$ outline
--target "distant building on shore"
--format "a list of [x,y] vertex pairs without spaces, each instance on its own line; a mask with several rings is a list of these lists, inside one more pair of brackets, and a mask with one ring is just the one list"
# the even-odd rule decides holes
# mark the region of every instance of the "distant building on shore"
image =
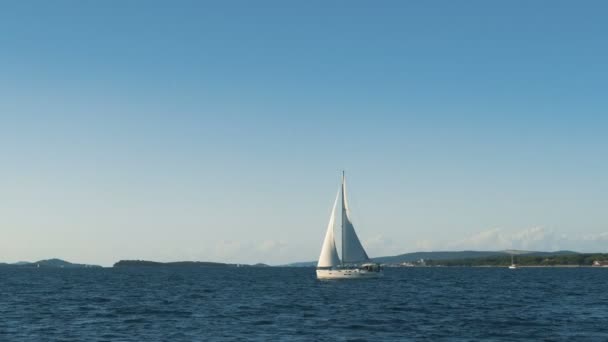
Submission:
[[595,260],[592,265],[592,266],[601,267],[608,267],[608,261],[603,261]]

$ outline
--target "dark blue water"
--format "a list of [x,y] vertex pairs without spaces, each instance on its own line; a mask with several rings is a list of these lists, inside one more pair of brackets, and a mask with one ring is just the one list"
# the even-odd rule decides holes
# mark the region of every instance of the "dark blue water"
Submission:
[[29,269],[1,268],[0,273],[0,341],[230,341],[253,340],[315,341],[474,340],[545,340],[608,341],[608,268],[535,268],[512,270],[500,268],[424,268],[386,269],[386,278],[378,280],[317,281],[312,268],[205,268],[183,269],[144,268],[126,269]]

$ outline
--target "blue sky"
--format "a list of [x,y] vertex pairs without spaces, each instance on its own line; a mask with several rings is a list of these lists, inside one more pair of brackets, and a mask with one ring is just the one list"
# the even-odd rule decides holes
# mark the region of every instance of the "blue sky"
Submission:
[[342,168],[349,177],[356,228],[371,256],[421,250],[526,248],[607,251],[608,247],[608,160],[606,79],[608,75],[607,6],[603,1],[416,2],[412,1],[205,2],[199,1],[13,1],[0,4],[0,158],[0,260],[11,261],[56,257],[107,265],[121,258],[283,263],[317,258]]

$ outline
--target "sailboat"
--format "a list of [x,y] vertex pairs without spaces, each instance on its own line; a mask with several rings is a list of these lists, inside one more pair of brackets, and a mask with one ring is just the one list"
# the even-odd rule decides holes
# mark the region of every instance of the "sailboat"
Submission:
[[515,263],[514,262],[514,256],[515,255],[511,254],[511,260],[512,262],[510,266],[509,265],[509,269],[516,269],[517,267]]
[[[383,272],[382,267],[378,264],[371,262],[358,237],[354,229],[350,216],[346,192],[346,185],[344,172],[342,172],[342,182],[334,203],[317,266],[316,273],[318,279],[343,279],[374,278],[383,277]],[[334,238],[334,229],[336,218],[336,211],[338,203],[341,197],[342,214],[341,225],[341,257],[339,257]]]

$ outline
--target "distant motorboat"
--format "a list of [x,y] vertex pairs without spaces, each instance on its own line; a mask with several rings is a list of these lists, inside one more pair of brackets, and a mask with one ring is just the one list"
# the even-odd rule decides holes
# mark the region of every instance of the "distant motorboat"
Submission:
[[[316,273],[318,279],[349,279],[378,278],[383,276],[383,269],[379,264],[371,262],[356,233],[350,217],[350,212],[347,201],[344,171],[342,174],[342,183],[335,200],[326,233],[318,263]],[[341,252],[341,259],[338,255],[334,237],[334,229],[337,203],[341,196],[342,210],[341,235],[342,239]]]

